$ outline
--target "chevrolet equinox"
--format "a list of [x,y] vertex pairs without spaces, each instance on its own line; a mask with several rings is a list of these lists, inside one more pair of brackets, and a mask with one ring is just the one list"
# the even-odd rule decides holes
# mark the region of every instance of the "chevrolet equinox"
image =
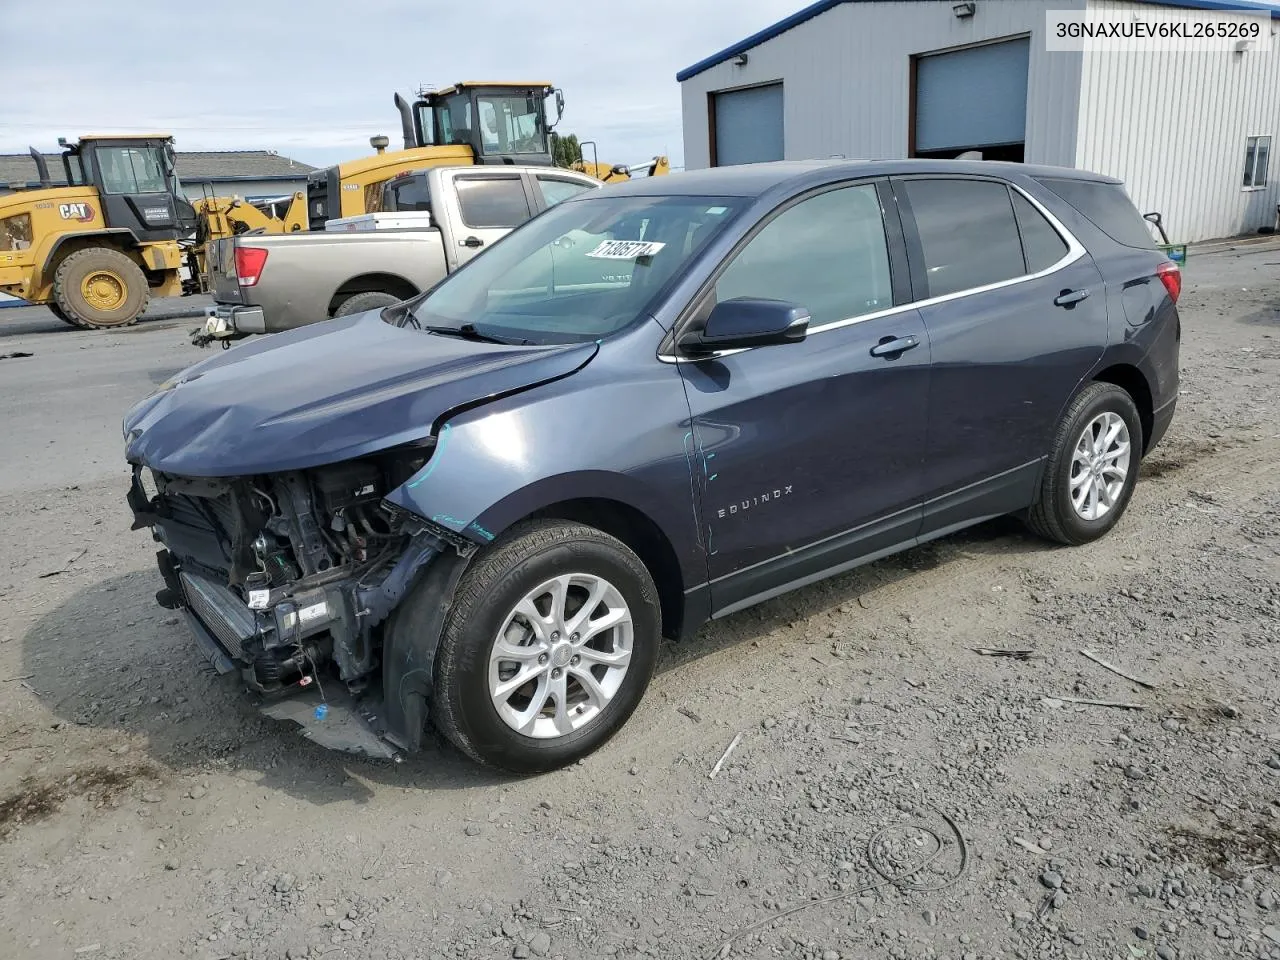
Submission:
[[1082,171],[1004,163],[920,160],[785,162],[698,171],[633,181],[566,199],[529,221],[429,291],[402,303],[249,341],[180,372],[130,411],[123,424],[135,529],[148,527],[159,546],[160,604],[184,610],[197,643],[220,672],[238,671],[262,709],[326,746],[394,760],[420,748],[431,726],[473,759],[521,774],[556,769],[597,749],[626,722],[649,685],[660,643],[766,599],[997,516],[1014,514],[1047,540],[1080,546],[1105,535],[1125,513],[1144,457],[1167,431],[1178,391],[1180,269],[1160,252],[1120,181]]

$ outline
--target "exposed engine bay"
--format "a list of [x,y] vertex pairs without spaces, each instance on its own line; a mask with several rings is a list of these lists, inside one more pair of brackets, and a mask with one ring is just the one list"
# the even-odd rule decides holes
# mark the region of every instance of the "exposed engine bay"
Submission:
[[[239,670],[247,686],[268,703],[306,690],[317,704],[313,719],[324,719],[332,707],[344,705],[355,711],[376,744],[325,744],[390,759],[416,735],[399,736],[382,721],[382,653],[384,624],[418,572],[439,553],[469,554],[475,547],[452,531],[389,504],[382,498],[421,469],[432,452],[432,441],[342,463],[261,476],[216,479],[177,477],[135,465],[129,501],[135,515],[134,529],[148,525],[162,547],[157,560],[166,585],[156,596],[161,606],[185,610],[204,652],[220,673]],[[290,708],[275,711],[268,714],[305,723],[309,718]],[[335,717],[326,732],[332,733],[342,726]]]

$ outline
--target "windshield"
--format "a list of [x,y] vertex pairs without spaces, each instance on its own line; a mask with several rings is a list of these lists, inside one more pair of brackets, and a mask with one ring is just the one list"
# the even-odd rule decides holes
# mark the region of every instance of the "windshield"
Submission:
[[599,339],[619,331],[640,317],[662,289],[746,204],[746,200],[682,196],[644,197],[595,197],[561,202],[517,229],[438,285],[413,308],[412,321],[424,328],[460,330],[465,326],[479,335],[508,342],[553,343]]
[[111,194],[137,194],[170,192],[165,173],[164,155],[160,147],[121,147],[97,147],[96,155],[104,191]]
[[444,99],[435,107],[435,126],[440,145],[471,145],[477,132],[483,151],[500,154],[544,154],[548,152],[547,135],[543,121],[541,102],[537,96],[510,94],[477,96],[475,102],[478,115],[478,131],[470,93],[463,92]]
[[547,139],[542,125],[538,101],[533,97],[513,96],[480,96],[477,101],[481,120],[481,137],[485,149],[504,154],[547,153]]

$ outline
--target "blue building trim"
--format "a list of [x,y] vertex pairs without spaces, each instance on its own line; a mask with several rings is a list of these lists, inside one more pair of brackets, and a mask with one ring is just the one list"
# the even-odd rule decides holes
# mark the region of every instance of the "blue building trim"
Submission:
[[[682,82],[782,34],[835,7],[845,3],[877,2],[877,0],[819,0],[794,14],[712,55],[677,73],[676,80]],[[1280,3],[1259,2],[1253,3],[1242,0],[1134,0],[1152,5],[1235,12],[1270,12],[1272,19],[1280,20]]]
[[794,14],[699,62],[677,73],[677,81],[682,82],[700,73],[783,33],[843,3],[850,2],[869,2],[869,0],[819,0]]

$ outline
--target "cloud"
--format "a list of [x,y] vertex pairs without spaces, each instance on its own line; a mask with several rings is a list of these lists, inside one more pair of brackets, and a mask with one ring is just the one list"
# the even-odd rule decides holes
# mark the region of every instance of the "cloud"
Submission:
[[666,150],[678,166],[682,157],[678,70],[795,11],[804,0],[662,1],[622,5],[540,5],[510,0],[473,0],[468,4],[433,4],[411,0],[224,0],[196,15],[165,0],[60,0],[56,5],[24,3],[5,9],[6,36],[46,38],[47,42],[8,45],[0,62],[0,88],[23,93],[8,100],[0,130],[0,152],[24,151],[29,143],[52,150],[58,137],[94,132],[172,131],[180,150],[269,148],[320,164],[367,154],[369,136],[384,132],[395,142],[400,129],[391,94],[475,79],[547,80],[564,89],[567,109],[559,130],[598,142],[601,158],[610,162],[638,161]]

